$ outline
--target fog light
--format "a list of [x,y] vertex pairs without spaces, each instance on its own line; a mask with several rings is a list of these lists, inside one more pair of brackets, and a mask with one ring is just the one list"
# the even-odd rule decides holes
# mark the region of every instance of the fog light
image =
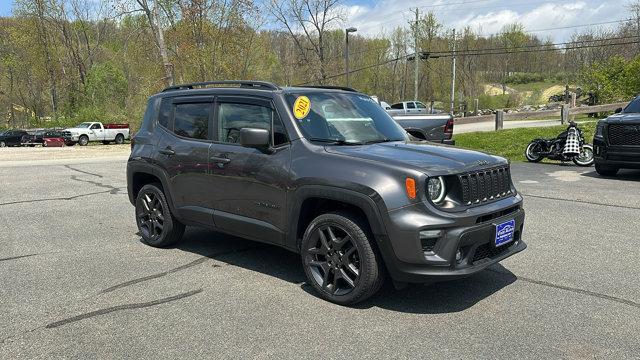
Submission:
[[441,230],[425,230],[419,232],[422,251],[429,254],[432,254],[436,244],[438,240],[442,237],[443,231]]
[[461,250],[458,250],[456,253],[456,262],[459,263],[461,262],[463,257],[462,258],[462,254]]

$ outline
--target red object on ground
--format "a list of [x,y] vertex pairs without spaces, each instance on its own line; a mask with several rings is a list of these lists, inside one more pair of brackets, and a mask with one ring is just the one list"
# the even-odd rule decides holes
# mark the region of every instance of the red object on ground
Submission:
[[115,124],[105,124],[103,125],[105,129],[125,129],[129,128],[129,124],[117,124],[113,123]]
[[54,137],[50,138],[43,138],[43,147],[60,147],[64,146],[64,139],[62,138],[57,138]]

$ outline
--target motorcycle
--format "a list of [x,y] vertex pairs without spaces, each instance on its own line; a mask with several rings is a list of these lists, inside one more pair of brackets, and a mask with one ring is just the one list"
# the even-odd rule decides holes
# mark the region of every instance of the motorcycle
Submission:
[[564,162],[572,161],[579,166],[590,166],[594,163],[593,151],[593,147],[585,142],[582,131],[575,122],[571,121],[566,131],[563,132],[553,139],[544,139],[540,138],[532,140],[525,150],[525,156],[528,161],[537,163],[546,158],[553,160],[558,160]]

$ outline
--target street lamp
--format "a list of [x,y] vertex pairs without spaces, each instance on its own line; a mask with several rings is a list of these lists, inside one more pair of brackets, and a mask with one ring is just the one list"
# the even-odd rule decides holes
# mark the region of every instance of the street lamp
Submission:
[[358,30],[354,27],[350,27],[346,29],[346,33],[345,54],[345,60],[346,80],[346,86],[348,87],[350,86],[349,75],[349,33],[352,33],[357,31]]

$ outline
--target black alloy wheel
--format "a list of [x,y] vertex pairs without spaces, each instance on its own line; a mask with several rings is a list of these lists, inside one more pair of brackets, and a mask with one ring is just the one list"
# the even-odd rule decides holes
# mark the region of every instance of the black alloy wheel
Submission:
[[168,204],[159,184],[146,184],[139,192],[137,196],[135,209],[136,213],[136,220],[140,235],[146,244],[156,247],[164,247],[172,245],[178,242],[181,238],[186,227],[174,217],[169,208]]
[[301,257],[308,284],[314,288],[323,299],[342,305],[349,305],[365,300],[377,292],[381,287],[385,277],[385,268],[377,249],[367,221],[349,212],[343,211],[337,211],[320,215],[310,222],[304,234],[301,245]]
[[333,224],[320,227],[315,230],[311,237],[311,242],[314,246],[307,250],[307,255],[305,260],[315,281],[324,289],[332,295],[344,295],[352,291],[358,283],[360,278],[360,258],[357,247],[353,240],[346,230],[336,225]]
[[137,215],[139,225],[139,229],[145,239],[154,240],[162,236],[164,227],[164,209],[157,196],[157,195],[152,192],[145,192],[139,199],[141,206],[138,206]]

